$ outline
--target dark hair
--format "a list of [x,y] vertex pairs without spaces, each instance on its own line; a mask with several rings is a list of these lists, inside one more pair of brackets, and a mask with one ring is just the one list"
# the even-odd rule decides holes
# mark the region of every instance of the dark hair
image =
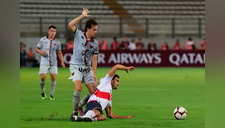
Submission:
[[117,40],[117,37],[113,37],[114,40]]
[[188,40],[191,41],[193,40],[190,36]]
[[88,27],[89,29],[92,28],[92,25],[97,25],[97,22],[92,18],[91,18],[85,22],[85,33],[87,30]]
[[113,81],[115,78],[116,76],[119,80],[119,75],[117,74],[116,73],[112,79]]
[[55,29],[57,28],[53,25],[52,25],[48,27],[49,31],[51,28]]

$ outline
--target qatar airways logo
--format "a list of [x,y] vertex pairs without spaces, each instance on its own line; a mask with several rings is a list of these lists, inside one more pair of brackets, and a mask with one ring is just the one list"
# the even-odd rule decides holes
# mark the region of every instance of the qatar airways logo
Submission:
[[160,58],[161,54],[159,53],[155,53],[151,54],[147,53],[137,53],[139,54],[135,53],[134,54],[130,53],[118,53],[116,54],[112,53],[107,61],[105,59],[105,54],[101,53],[99,53],[98,58],[98,64],[102,64],[109,63],[107,64],[113,63],[128,64],[132,63],[133,65],[133,63],[140,64],[144,63],[147,64],[153,64],[151,63],[157,64],[161,63],[161,56]]
[[178,66],[182,64],[196,64],[200,63],[201,64],[205,64],[205,55],[206,54],[202,55],[199,53],[195,54],[197,53],[184,53],[181,55],[180,55],[176,53],[172,53],[171,55],[170,53],[169,59],[170,63],[174,64],[174,65]]
[[[167,66],[171,66],[171,64],[175,66],[190,65],[199,65],[199,64],[204,66],[205,62],[205,54],[199,53],[172,53],[174,52],[170,53],[126,53],[109,53],[111,54],[100,53],[98,54],[98,58],[97,63],[100,64],[108,65],[109,64],[136,64],[147,65],[151,66],[149,64],[153,65],[157,65],[162,66],[160,65]],[[65,65],[66,63],[68,66],[72,56],[72,53],[65,53],[63,58]]]

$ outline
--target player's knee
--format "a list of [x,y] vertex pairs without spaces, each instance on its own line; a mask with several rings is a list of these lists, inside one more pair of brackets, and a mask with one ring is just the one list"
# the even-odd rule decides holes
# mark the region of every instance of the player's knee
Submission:
[[41,75],[41,80],[44,81],[46,80],[46,75]]
[[95,90],[97,86],[95,82],[92,86],[93,86],[94,90]]
[[81,92],[82,91],[82,87],[76,87],[75,90]]
[[102,114],[98,116],[97,115],[97,120],[100,121],[101,121],[105,120],[105,116]]
[[76,91],[80,91],[81,93],[82,89],[82,85],[75,85],[75,89]]
[[82,85],[81,81],[77,80],[73,82],[74,86],[76,91],[82,91]]
[[102,114],[98,111],[100,110],[93,110],[96,115],[96,116],[100,116]]
[[90,95],[91,94],[95,94],[94,93],[96,89],[96,84],[92,83],[94,84],[87,85],[87,86],[89,90]]
[[55,74],[51,74],[51,81],[56,81],[56,75]]
[[94,91],[89,89],[89,93],[92,94],[94,94]]
[[51,81],[56,81],[56,77],[54,75],[52,78],[51,76]]

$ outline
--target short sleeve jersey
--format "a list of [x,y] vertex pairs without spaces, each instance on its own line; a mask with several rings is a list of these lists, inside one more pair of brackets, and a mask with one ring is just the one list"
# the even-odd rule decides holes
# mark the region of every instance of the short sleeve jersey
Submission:
[[46,51],[46,56],[41,56],[41,58],[40,65],[55,66],[57,66],[57,56],[56,51],[61,51],[61,45],[60,41],[56,39],[50,40],[49,38],[45,37],[43,37],[43,39],[42,37],[37,45],[38,48],[42,51]]
[[101,104],[102,108],[103,111],[107,106],[112,106],[112,89],[111,84],[112,76],[111,78],[108,74],[103,78],[102,78],[99,85],[94,93],[95,94],[90,95],[92,96],[90,97],[88,102],[95,101],[99,102]]
[[91,66],[92,55],[94,54],[98,54],[99,52],[99,44],[97,40],[91,40],[87,39],[85,33],[84,33],[80,30],[76,29],[73,35],[74,35],[74,45],[73,54],[70,61],[70,64],[79,65]]

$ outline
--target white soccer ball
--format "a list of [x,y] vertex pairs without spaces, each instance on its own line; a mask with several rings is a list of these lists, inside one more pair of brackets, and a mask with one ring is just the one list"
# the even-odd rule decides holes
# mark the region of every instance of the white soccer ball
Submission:
[[177,107],[176,109],[175,107],[174,113],[174,117],[178,120],[182,120],[186,118],[187,114],[187,110],[183,107]]

